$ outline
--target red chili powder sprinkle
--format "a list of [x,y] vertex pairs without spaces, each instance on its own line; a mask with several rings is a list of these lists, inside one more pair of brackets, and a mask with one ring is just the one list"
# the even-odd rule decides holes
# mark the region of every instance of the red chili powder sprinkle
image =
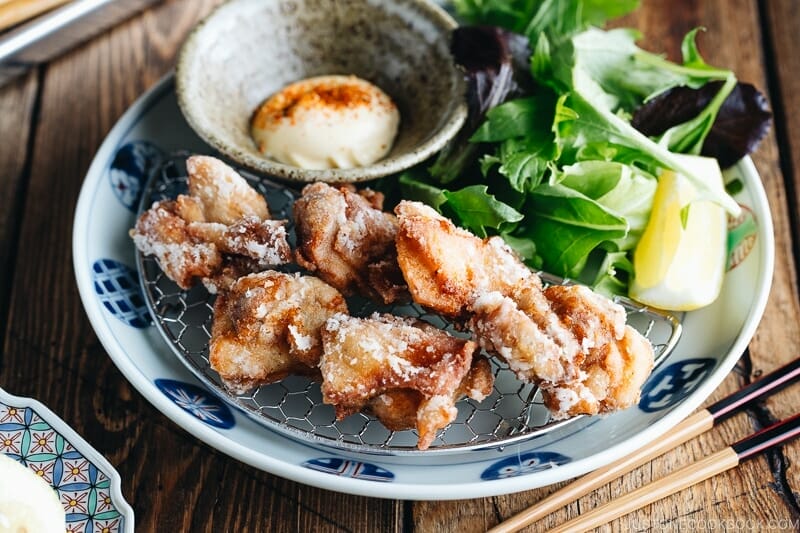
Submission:
[[253,121],[254,126],[263,129],[270,123],[275,123],[285,120],[290,120],[294,124],[297,111],[301,109],[311,109],[316,108],[340,111],[357,107],[374,105],[390,109],[395,105],[387,98],[382,98],[363,83],[359,83],[355,77],[351,77],[348,81],[344,82],[336,80],[322,80],[318,82],[308,82],[302,81],[288,86],[265,101],[256,112]]

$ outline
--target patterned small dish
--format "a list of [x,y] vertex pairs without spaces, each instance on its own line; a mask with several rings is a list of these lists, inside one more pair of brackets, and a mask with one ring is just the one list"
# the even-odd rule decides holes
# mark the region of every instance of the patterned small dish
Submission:
[[109,462],[62,420],[40,402],[31,399],[14,396],[0,389],[0,452],[26,466],[53,486],[57,492],[66,514],[66,532],[85,533],[130,533],[134,531],[134,511],[122,496],[120,476]]
[[[424,0],[396,0],[388,3],[371,0],[292,0],[232,0],[223,4],[197,26],[181,48],[176,71],[176,89],[180,107],[188,123],[202,139],[233,161],[257,173],[297,182],[329,181],[355,182],[373,179],[401,171],[430,157],[455,135],[466,118],[463,77],[453,63],[449,50],[450,33],[457,24],[443,9]],[[249,118],[260,103],[286,85],[304,78],[328,74],[352,74],[372,82],[389,94],[399,107],[401,122],[397,138],[388,156],[372,165],[350,169],[306,170],[267,159],[258,150],[250,135]]]

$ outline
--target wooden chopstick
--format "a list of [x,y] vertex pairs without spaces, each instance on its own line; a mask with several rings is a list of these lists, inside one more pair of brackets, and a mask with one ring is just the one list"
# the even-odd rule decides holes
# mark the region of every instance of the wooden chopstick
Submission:
[[12,0],[0,3],[0,31],[1,31],[39,15],[54,8],[66,3],[71,0]]
[[726,448],[650,484],[617,498],[613,501],[592,510],[551,530],[551,533],[561,533],[573,531],[584,531],[598,527],[617,518],[739,465],[743,461],[800,436],[800,412],[787,419],[772,425]]
[[490,529],[488,533],[507,533],[516,531],[540,519],[628,472],[646,463],[710,429],[716,424],[739,412],[752,403],[783,388],[800,379],[800,357],[761,378],[760,379],[687,418],[658,441],[647,445],[621,459],[582,477],[552,494],[531,507]]

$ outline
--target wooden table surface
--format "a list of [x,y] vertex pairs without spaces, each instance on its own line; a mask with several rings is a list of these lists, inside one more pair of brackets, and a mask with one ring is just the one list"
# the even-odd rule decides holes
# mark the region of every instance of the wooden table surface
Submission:
[[[120,374],[95,336],[80,301],[72,269],[71,228],[76,201],[85,173],[100,143],[129,104],[173,67],[176,53],[189,29],[218,2],[214,0],[176,0],[163,2],[0,89],[0,358],[0,384],[13,394],[32,397],[44,402],[106,456],[122,476],[122,491],[135,510],[138,531],[483,531],[543,498],[557,486],[497,497],[438,502],[395,501],[352,496],[309,487],[248,467],[198,441],[150,405]],[[647,47],[678,58],[681,37],[692,27],[705,26],[699,46],[710,63],[733,68],[741,80],[752,82],[767,94],[775,114],[774,127],[753,157],[764,183],[773,216],[776,245],[774,281],[763,320],[740,363],[708,401],[717,399],[800,354],[800,316],[797,261],[800,235],[800,58],[794,43],[800,31],[800,3],[795,0],[644,0],[641,9],[621,22],[644,31]],[[613,522],[604,531],[721,530],[724,525],[763,530],[788,529],[800,519],[800,441]],[[792,414],[800,403],[800,386],[791,388],[751,411],[565,508],[538,525],[543,530],[721,448],[766,423]]]

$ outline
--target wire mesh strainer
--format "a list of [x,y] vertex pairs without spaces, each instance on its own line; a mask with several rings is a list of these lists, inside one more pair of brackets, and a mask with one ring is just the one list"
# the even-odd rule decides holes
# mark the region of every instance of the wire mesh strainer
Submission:
[[[178,359],[201,381],[227,403],[239,409],[261,424],[292,437],[340,449],[371,454],[400,455],[458,453],[479,449],[498,448],[531,439],[574,422],[582,416],[553,422],[536,386],[519,381],[504,363],[492,357],[495,385],[493,393],[480,403],[470,399],[459,401],[457,419],[440,433],[429,449],[423,452],[416,449],[417,436],[414,430],[390,431],[372,416],[360,413],[336,422],[333,407],[322,402],[319,385],[305,377],[291,376],[275,383],[259,387],[245,394],[235,394],[225,388],[217,373],[210,368],[208,353],[214,298],[201,285],[185,292],[163,274],[154,257],[145,256],[137,251],[137,264],[147,305],[156,326]],[[679,321],[671,315],[649,309],[619,297],[617,301],[626,309],[629,324],[647,337],[654,346],[657,364],[671,352],[680,337],[681,327]],[[179,153],[166,158],[152,174],[143,194],[140,212],[157,200],[171,199],[186,191],[186,154]],[[291,209],[298,192],[281,185],[241,172],[251,185],[266,196],[274,219],[288,219],[289,243],[294,244]],[[416,304],[381,306],[360,298],[349,298],[348,306],[354,316],[367,316],[377,311],[419,318],[456,335],[462,335],[440,316],[428,312]],[[542,273],[544,283],[565,283],[562,279]]]

